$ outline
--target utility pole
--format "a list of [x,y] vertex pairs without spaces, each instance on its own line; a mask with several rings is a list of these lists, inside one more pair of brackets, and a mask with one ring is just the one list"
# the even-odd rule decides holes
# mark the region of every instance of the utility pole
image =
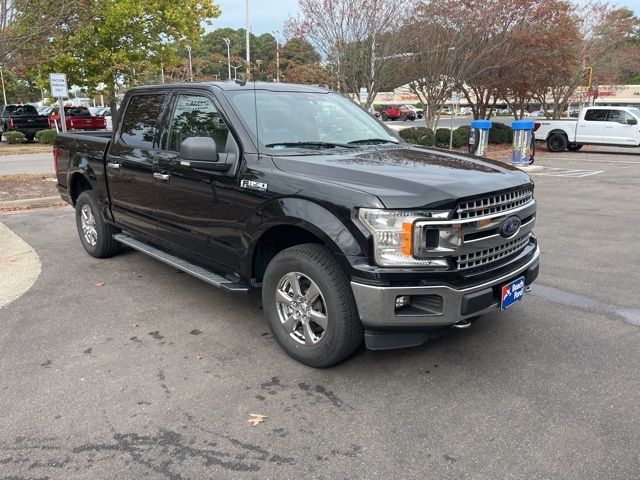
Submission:
[[7,100],[5,86],[3,72],[3,68],[0,64],[0,77],[2,88],[3,98],[5,107],[7,104]]
[[278,36],[280,32],[274,29],[273,33],[276,41],[276,82],[279,83],[280,65],[280,60],[279,51],[280,47],[279,40]]
[[192,60],[192,47],[189,45],[187,45],[187,47],[189,58],[189,70],[190,82],[193,82]]
[[249,79],[250,73],[250,27],[249,4],[249,0],[245,0],[245,4],[246,36],[246,51],[247,73],[247,80]]
[[231,81],[231,73],[230,54],[230,39],[228,38],[222,38],[225,43],[227,47],[227,53],[228,73],[228,80]]

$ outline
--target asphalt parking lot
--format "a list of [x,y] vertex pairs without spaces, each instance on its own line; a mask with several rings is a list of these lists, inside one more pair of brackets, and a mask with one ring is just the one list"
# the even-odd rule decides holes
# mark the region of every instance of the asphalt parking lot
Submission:
[[[297,363],[280,351],[263,320],[258,291],[246,297],[227,294],[132,250],[108,260],[95,260],[84,253],[76,234],[73,209],[64,208],[0,215],[0,220],[37,251],[43,270],[32,289],[0,311],[0,479],[198,479],[202,478],[313,479],[640,479],[640,261],[638,211],[640,180],[640,154],[591,152],[541,155],[536,163],[547,167],[534,175],[539,209],[536,229],[542,249],[541,273],[534,290],[508,312],[489,314],[474,326],[416,348],[383,352],[363,351],[332,369],[316,370]],[[266,420],[253,428],[247,421],[251,413],[266,414]]]

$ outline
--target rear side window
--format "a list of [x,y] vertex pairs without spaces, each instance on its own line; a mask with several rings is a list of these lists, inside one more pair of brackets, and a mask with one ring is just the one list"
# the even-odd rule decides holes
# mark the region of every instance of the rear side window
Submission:
[[632,120],[633,118],[630,114],[624,111],[620,110],[611,110],[607,122],[615,122],[623,124],[627,124],[628,120]]
[[65,115],[70,116],[75,116],[79,117],[84,116],[90,116],[90,113],[87,107],[65,107],[64,112],[65,110]]
[[136,95],[131,97],[122,121],[121,134],[121,138],[124,143],[129,146],[138,148],[151,149],[156,148],[156,140],[157,124],[165,96],[164,94],[150,94],[148,95]]
[[186,139],[192,137],[210,137],[215,141],[218,152],[223,153],[225,149],[229,131],[227,126],[221,117],[212,101],[207,97],[199,95],[180,95],[178,99],[173,117],[171,122],[169,146],[168,150],[176,152],[180,150],[180,144]]
[[586,112],[584,117],[585,121],[606,121],[609,110],[601,109],[591,109]]
[[7,106],[6,109],[7,113],[17,116],[38,115],[36,108],[30,105],[18,105],[16,106]]

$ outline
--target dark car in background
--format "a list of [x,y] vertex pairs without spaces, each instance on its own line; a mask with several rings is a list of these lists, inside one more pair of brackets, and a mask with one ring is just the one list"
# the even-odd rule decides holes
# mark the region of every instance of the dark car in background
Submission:
[[49,128],[49,122],[47,117],[39,114],[36,108],[31,105],[6,105],[3,109],[0,118],[0,140],[2,139],[2,135],[7,132],[16,131],[23,133],[27,141],[31,141],[35,138],[35,134],[39,131]]

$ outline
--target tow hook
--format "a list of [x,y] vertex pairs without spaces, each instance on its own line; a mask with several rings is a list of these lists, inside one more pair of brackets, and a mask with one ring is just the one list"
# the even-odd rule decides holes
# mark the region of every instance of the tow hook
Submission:
[[466,319],[462,319],[464,320],[460,320],[453,324],[452,323],[452,327],[460,329],[465,329],[471,327],[472,323],[472,322]]

